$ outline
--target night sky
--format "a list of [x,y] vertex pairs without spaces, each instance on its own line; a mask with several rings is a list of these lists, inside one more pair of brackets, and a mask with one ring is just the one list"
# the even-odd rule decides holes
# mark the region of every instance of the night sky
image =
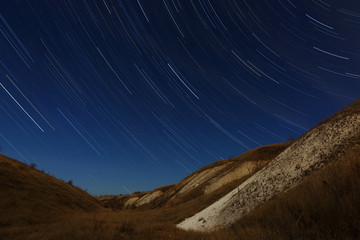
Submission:
[[192,172],[215,161],[238,155],[248,150],[262,145],[280,142],[301,135],[323,119],[350,104],[360,96],[360,4],[357,0],[119,0],[0,0],[0,139],[1,153],[27,163],[35,163],[37,168],[66,181],[72,179],[76,185],[95,195],[124,193],[148,190],[177,182]]

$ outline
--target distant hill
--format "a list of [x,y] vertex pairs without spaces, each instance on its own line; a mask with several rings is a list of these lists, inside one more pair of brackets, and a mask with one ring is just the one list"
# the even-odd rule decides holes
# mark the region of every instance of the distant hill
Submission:
[[144,192],[127,195],[102,197],[98,199],[107,207],[119,209],[150,208],[157,208],[167,206],[181,205],[189,201],[200,201],[206,204],[211,203],[220,198],[264,166],[281,152],[291,145],[292,142],[285,142],[283,143],[269,145],[256,148],[244,153],[237,157],[232,158],[215,162],[200,169],[176,184],[162,187],[148,192]]
[[0,227],[9,226],[26,225],[30,225],[42,223],[48,223],[72,211],[93,211],[102,208],[98,200],[79,188],[64,182],[16,160],[0,155]]

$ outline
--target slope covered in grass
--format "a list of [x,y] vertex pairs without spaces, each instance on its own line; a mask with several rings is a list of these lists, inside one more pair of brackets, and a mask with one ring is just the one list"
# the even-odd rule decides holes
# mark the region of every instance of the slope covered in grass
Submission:
[[23,225],[30,225],[50,222],[63,215],[75,210],[92,211],[101,207],[98,200],[88,194],[79,188],[55,178],[38,170],[20,162],[2,155],[0,155],[0,227]]

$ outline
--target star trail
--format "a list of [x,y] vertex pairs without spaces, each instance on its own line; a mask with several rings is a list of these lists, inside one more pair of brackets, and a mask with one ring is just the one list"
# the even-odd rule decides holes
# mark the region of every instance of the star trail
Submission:
[[1,0],[0,5],[0,139],[1,153],[29,164],[35,163],[37,168],[66,181],[72,179],[76,185],[94,194],[116,194],[147,190],[177,182],[192,172],[215,161],[238,155],[252,148],[298,137],[322,120],[360,97],[360,5],[357,0],[334,1],[326,0],[128,0],[51,0]]

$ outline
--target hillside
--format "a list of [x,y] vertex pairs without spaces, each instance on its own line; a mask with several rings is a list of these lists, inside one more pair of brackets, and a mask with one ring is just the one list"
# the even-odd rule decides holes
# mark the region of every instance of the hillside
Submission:
[[205,239],[209,240],[224,239],[239,239],[246,240],[263,239],[292,240],[315,239],[330,240],[348,239],[359,239],[360,233],[360,136],[359,133],[351,144],[346,148],[344,154],[339,157],[334,157],[330,163],[307,177],[298,184],[289,190],[276,196],[240,219],[228,227],[209,232],[195,232],[189,231],[181,233],[181,237],[177,239]]
[[13,159],[0,155],[0,227],[12,226],[31,225],[42,223],[49,223],[70,212],[77,211],[89,212],[102,208],[97,200],[79,188],[64,182],[53,177],[27,165]]
[[293,143],[291,141],[259,147],[248,151],[236,157],[224,160],[218,161],[206,166],[191,174],[177,184],[161,187],[152,191],[120,196],[108,197],[100,197],[99,200],[107,207],[119,209],[150,208],[155,208],[167,206],[171,206],[183,204],[189,201],[193,201],[200,198],[204,202],[208,203],[218,199],[264,166],[275,157]]
[[330,163],[345,153],[345,149],[354,144],[357,140],[360,130],[360,100],[348,107],[327,119],[305,134],[280,154],[271,162],[244,182],[239,185],[221,199],[200,212],[178,224],[178,227],[186,230],[207,231],[229,226],[237,221],[274,197],[279,194],[285,192],[294,187],[315,171]]

